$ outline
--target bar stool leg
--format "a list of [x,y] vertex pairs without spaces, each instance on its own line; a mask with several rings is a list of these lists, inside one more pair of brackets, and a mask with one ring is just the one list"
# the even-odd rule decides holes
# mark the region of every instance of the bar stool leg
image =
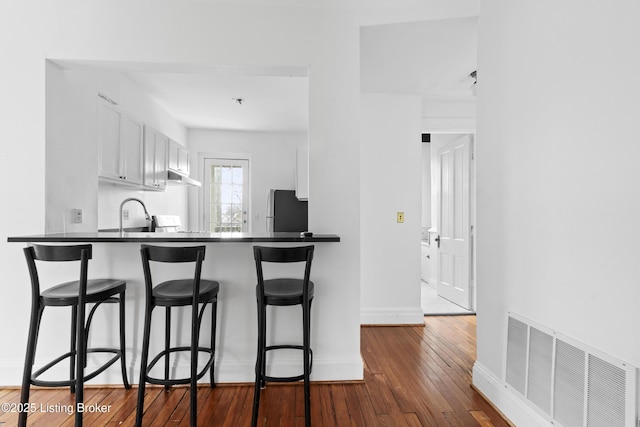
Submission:
[[310,375],[310,302],[306,300],[303,304],[303,352],[304,374],[304,387],[305,409],[305,426],[310,427],[311,425],[310,400],[310,383],[309,379]]
[[126,351],[125,328],[125,292],[123,291],[119,296],[119,307],[120,339],[121,361],[121,367],[123,382],[125,389],[129,390],[131,386],[128,381],[126,362]]
[[76,377],[76,362],[77,340],[77,306],[72,306],[71,321],[70,344],[70,372],[69,376],[70,384],[70,392],[75,394],[76,386],[74,381]]
[[190,369],[190,420],[191,426],[197,426],[197,374],[198,372],[197,367],[198,357],[199,335],[199,330],[200,328],[198,312],[197,295],[194,295],[194,303],[192,306],[192,317],[191,340],[191,349],[190,353],[191,358]]
[[262,306],[262,318],[260,334],[261,338],[261,365],[260,384],[260,388],[262,389],[266,388],[266,378],[265,380],[266,372],[266,339],[267,341],[266,332],[266,327],[267,305]]
[[212,325],[211,326],[211,342],[210,344],[212,356],[212,360],[210,368],[210,387],[213,388],[215,387],[215,354],[216,338],[217,316],[217,296],[211,304]]
[[[167,306],[165,310],[165,351],[166,351],[164,360],[165,364],[164,370],[165,380],[169,380],[169,376],[170,352],[169,353],[170,346],[170,337],[171,333],[170,329],[171,325],[171,307]],[[164,387],[167,392],[171,388],[167,383]]]
[[[31,378],[34,361],[40,323],[44,306],[32,306],[32,307],[28,337],[28,341],[24,367],[23,374],[23,379],[21,393],[21,403],[23,408],[29,401]],[[28,414],[28,411],[21,411],[19,415],[18,424],[19,427],[25,427]]]
[[86,340],[85,317],[85,307],[84,299],[80,296],[77,311],[77,331],[76,338],[77,342],[76,359],[76,384],[75,403],[75,426],[78,427],[82,426],[83,422],[83,412],[79,410],[84,401],[84,392],[83,388],[84,380],[84,372],[86,361]]
[[266,319],[266,308],[263,304],[258,304],[258,336],[257,355],[255,369],[254,399],[253,404],[252,418],[251,427],[256,427],[257,425],[260,400],[261,388],[263,387],[264,381],[263,377],[265,373],[264,371],[265,361],[265,335],[266,327],[265,323]]
[[148,305],[145,310],[145,319],[143,337],[143,343],[140,366],[140,376],[138,388],[138,394],[135,426],[140,427],[142,424],[142,420],[144,412],[144,403],[146,379],[146,375],[150,342],[151,318],[153,307]]

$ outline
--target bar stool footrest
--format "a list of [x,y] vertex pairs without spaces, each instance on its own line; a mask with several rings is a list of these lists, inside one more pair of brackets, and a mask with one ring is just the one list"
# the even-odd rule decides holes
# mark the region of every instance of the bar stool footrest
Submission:
[[[48,363],[36,371],[32,373],[30,383],[37,386],[48,387],[61,387],[72,386],[76,384],[76,380],[40,380],[38,377],[61,362],[68,358],[75,357],[75,352],[67,352]],[[119,349],[111,348],[87,348],[87,354],[92,353],[111,353],[115,355],[90,373],[84,376],[84,380],[87,381],[95,377],[107,369],[121,358],[121,352]]]
[[[304,374],[288,377],[273,377],[265,375],[262,376],[262,380],[265,382],[293,382],[300,381],[304,379]],[[265,347],[265,352],[272,350],[289,349],[300,350],[304,350],[304,347],[301,345],[293,345],[283,344],[281,345],[273,345]],[[309,374],[312,370],[313,358],[313,353],[312,349],[309,349],[310,358],[309,363]]]
[[[189,384],[192,382],[190,377],[174,379],[163,379],[152,377],[149,374],[152,368],[164,357],[168,357],[168,354],[179,352],[191,351],[191,346],[183,346],[181,347],[173,347],[167,350],[163,350],[154,357],[148,364],[145,374],[145,379],[148,383],[158,385],[164,385],[168,386]],[[201,379],[212,365],[214,360],[214,350],[208,347],[198,347],[196,351],[200,352],[209,353],[209,358],[203,369],[196,375],[196,380]]]

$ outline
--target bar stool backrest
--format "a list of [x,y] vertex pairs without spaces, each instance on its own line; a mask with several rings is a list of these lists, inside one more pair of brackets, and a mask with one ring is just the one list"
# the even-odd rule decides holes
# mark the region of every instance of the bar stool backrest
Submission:
[[197,300],[200,283],[202,266],[205,256],[205,246],[181,247],[163,247],[147,245],[141,245],[141,254],[143,262],[143,268],[145,279],[145,287],[150,295],[153,286],[151,274],[150,261],[165,263],[182,263],[195,262],[195,268],[193,284],[194,284],[194,304]]
[[202,254],[202,260],[204,260],[205,250],[205,246],[183,247],[163,247],[147,245],[141,245],[141,249],[145,252],[149,261],[166,262],[171,263],[196,262],[200,253]]
[[57,246],[33,245],[25,248],[25,251],[29,251],[33,259],[44,261],[74,261],[82,259],[82,250],[86,251],[88,260],[92,258],[92,245],[88,244],[87,245]]
[[304,291],[306,296],[308,285],[310,278],[310,274],[314,251],[314,245],[299,247],[274,247],[254,246],[254,259],[255,259],[258,282],[261,294],[264,294],[264,278],[262,264],[263,262],[272,263],[286,263],[305,262],[304,281]]
[[32,298],[38,298],[40,294],[40,282],[35,261],[56,262],[77,261],[81,261],[80,272],[80,293],[86,293],[86,288],[88,269],[88,261],[92,256],[92,245],[89,244],[85,245],[61,246],[32,245],[23,249],[27,263],[31,281],[32,289]]
[[264,262],[274,262],[278,263],[297,262],[302,262],[311,261],[313,257],[314,247],[312,244],[311,246],[295,247],[274,247],[254,246],[254,256]]

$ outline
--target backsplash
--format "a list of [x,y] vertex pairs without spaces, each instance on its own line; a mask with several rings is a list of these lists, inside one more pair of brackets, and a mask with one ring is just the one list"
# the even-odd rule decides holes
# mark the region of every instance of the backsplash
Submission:
[[[141,199],[145,204],[150,215],[180,215],[184,228],[188,227],[187,195],[188,187],[181,185],[168,185],[165,191],[142,191],[112,184],[100,182],[98,194],[98,229],[118,228],[119,224],[119,210],[120,204],[125,198],[132,197]],[[147,225],[141,205],[137,203],[128,203],[125,208],[129,213],[129,219],[123,222],[123,227],[138,227]]]

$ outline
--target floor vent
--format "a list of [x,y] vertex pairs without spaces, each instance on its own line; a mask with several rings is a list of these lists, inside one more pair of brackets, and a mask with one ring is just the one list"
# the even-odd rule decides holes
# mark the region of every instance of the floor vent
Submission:
[[505,384],[524,399],[530,406],[555,425],[567,427],[635,427],[636,409],[636,368],[586,346],[560,334],[513,313],[508,314]]

